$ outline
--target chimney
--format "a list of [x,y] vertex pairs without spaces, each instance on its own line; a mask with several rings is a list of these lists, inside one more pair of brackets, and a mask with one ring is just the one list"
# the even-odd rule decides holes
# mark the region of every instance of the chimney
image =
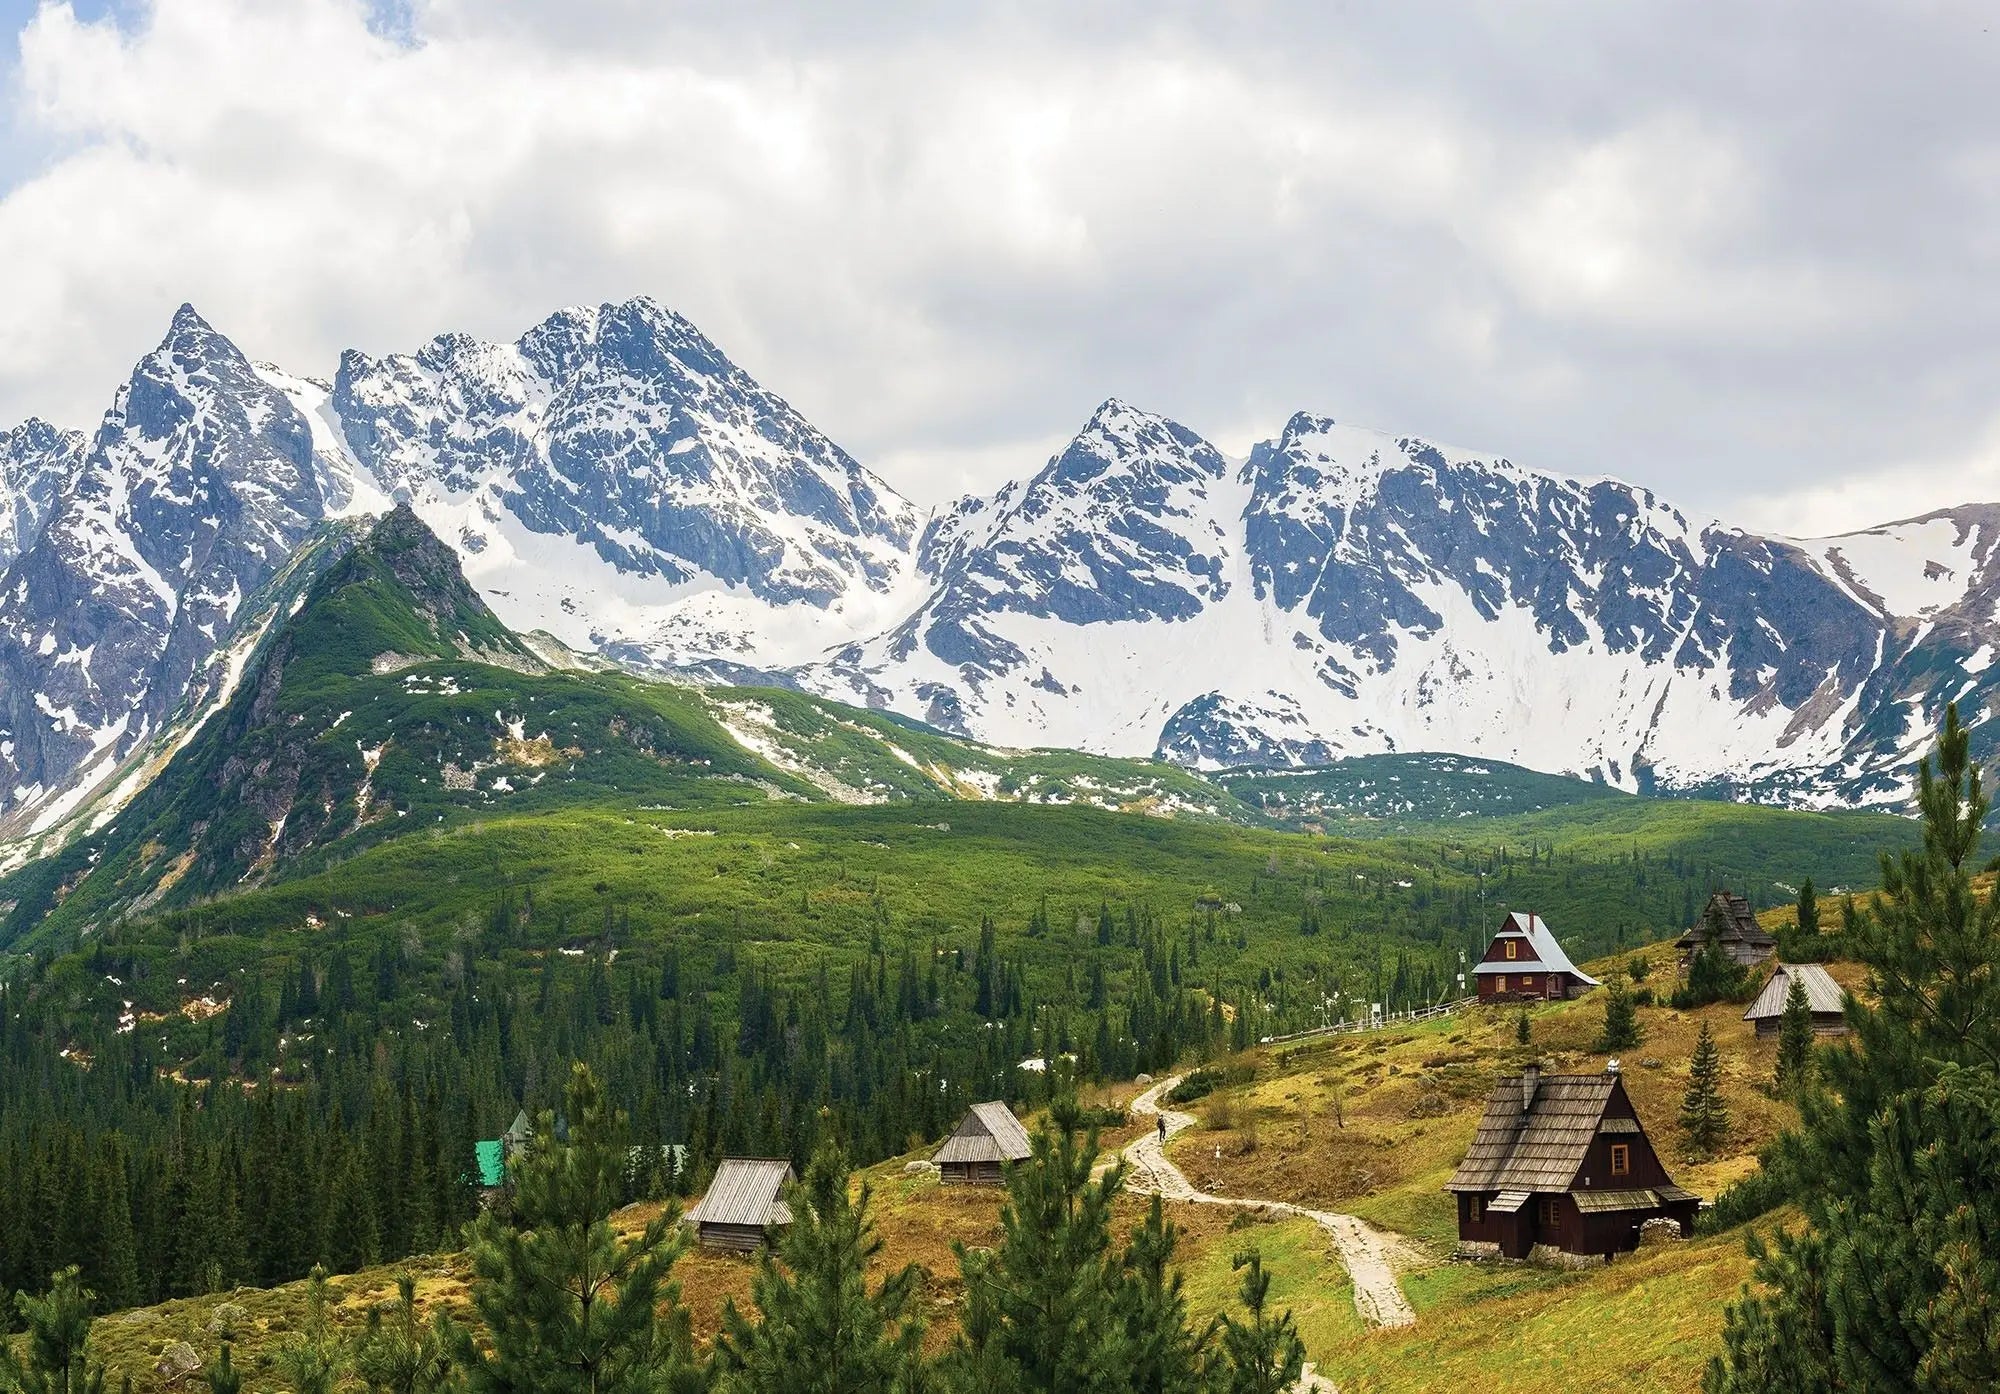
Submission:
[[1521,1079],[1522,1102],[1521,1109],[1523,1117],[1527,1116],[1531,1110],[1538,1087],[1540,1072],[1540,1064],[1531,1064],[1524,1067]]

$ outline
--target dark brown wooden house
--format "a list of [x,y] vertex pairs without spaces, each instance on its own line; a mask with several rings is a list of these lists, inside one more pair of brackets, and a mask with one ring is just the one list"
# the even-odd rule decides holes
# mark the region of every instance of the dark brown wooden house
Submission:
[[1648,1140],[1617,1073],[1543,1076],[1535,1066],[1501,1080],[1490,1096],[1469,1151],[1446,1189],[1456,1195],[1461,1251],[1524,1259],[1540,1248],[1572,1255],[1605,1256],[1635,1248],[1644,1221],[1671,1218],[1687,1233],[1699,1208],[1699,1197],[1673,1184]]
[[1004,1164],[1026,1160],[1032,1151],[1026,1130],[1004,1102],[993,1101],[973,1105],[950,1138],[934,1156],[943,1184],[1002,1184]]
[[722,1160],[705,1195],[687,1214],[684,1221],[695,1228],[701,1247],[751,1252],[763,1245],[772,1229],[789,1225],[793,1219],[788,1205],[781,1198],[785,1187],[796,1179],[788,1162],[782,1159],[730,1158]]
[[1824,968],[1816,964],[1780,965],[1746,1012],[1743,1019],[1753,1023],[1758,1037],[1775,1037],[1779,1032],[1791,981],[1795,977],[1805,985],[1814,1033],[1820,1035],[1841,1035],[1847,1032],[1841,987]]
[[1772,958],[1776,951],[1776,937],[1759,925],[1747,900],[1724,889],[1712,894],[1699,920],[1676,941],[1682,972],[1686,971],[1694,956],[1713,938],[1734,962],[1751,967]]
[[1532,912],[1514,912],[1504,921],[1474,972],[1480,1001],[1564,1000],[1579,997],[1601,984],[1575,967],[1543,919]]

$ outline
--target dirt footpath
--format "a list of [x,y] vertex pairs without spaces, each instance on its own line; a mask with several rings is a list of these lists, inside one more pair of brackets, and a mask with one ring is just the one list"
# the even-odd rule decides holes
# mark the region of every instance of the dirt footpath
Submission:
[[[1127,1188],[1138,1194],[1158,1194],[1167,1199],[1240,1208],[1254,1208],[1311,1219],[1327,1230],[1353,1282],[1356,1310],[1366,1324],[1377,1327],[1414,1326],[1416,1315],[1401,1291],[1380,1234],[1355,1216],[1316,1210],[1277,1200],[1212,1196],[1197,1190],[1167,1157],[1157,1130],[1150,1130],[1122,1151],[1128,1170]],[[1155,1115],[1165,1118],[1168,1138],[1194,1125],[1194,1116],[1160,1106],[1160,1099],[1180,1082],[1180,1075],[1157,1082],[1132,1102],[1132,1113],[1144,1117]],[[1301,1388],[1315,1387],[1302,1380]]]

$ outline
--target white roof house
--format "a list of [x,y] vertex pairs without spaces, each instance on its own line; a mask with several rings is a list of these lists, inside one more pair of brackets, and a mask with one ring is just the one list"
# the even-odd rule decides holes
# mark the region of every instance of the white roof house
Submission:
[[1585,986],[1599,986],[1599,982],[1575,966],[1544,921],[1533,912],[1512,912],[1492,941],[1502,943],[1512,940],[1519,942],[1515,957],[1478,963],[1474,973],[1479,976],[1530,972],[1566,973]]

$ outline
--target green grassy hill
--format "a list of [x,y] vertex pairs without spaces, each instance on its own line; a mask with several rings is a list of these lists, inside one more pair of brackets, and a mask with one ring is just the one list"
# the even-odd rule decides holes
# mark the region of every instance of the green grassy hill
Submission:
[[1004,751],[952,739],[916,724],[785,691],[696,688],[641,680],[615,672],[556,670],[501,624],[462,578],[455,557],[406,510],[398,510],[322,576],[264,646],[233,698],[110,825],[0,881],[0,947],[40,944],[108,922],[305,875],[409,831],[569,809],[688,809],[778,801],[859,804],[986,799],[1254,820],[1229,794],[1174,766],[1046,751]]

